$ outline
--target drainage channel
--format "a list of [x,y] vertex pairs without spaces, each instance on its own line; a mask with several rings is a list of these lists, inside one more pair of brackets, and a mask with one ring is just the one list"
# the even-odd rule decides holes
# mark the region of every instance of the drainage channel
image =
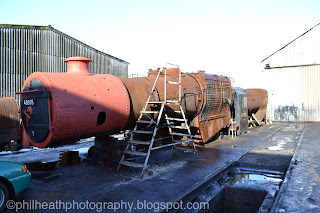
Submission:
[[272,207],[276,195],[283,180],[284,174],[277,171],[265,171],[253,170],[250,168],[244,168],[231,166],[227,168],[213,179],[200,187],[190,194],[185,197],[182,201],[184,204],[188,204],[188,207],[192,206],[194,209],[190,209],[185,206],[185,209],[173,210],[168,212],[194,212],[203,213],[212,212],[217,213],[230,212],[234,213],[253,212],[262,212],[260,213],[268,212]]
[[[252,150],[248,150],[245,154],[244,152],[240,157],[229,162],[229,164],[222,168],[219,173],[212,174],[205,180],[194,185],[194,187],[184,194],[185,195],[174,202],[181,202],[189,205],[177,210],[170,209],[162,212],[213,212],[217,213],[224,212],[269,212],[272,208],[278,192],[285,176],[285,172],[276,170],[260,170],[256,168],[246,167],[242,166],[237,163],[240,158],[247,154]],[[255,147],[273,136],[288,125],[284,125],[269,135],[258,144]],[[193,208],[187,208],[191,206]]]

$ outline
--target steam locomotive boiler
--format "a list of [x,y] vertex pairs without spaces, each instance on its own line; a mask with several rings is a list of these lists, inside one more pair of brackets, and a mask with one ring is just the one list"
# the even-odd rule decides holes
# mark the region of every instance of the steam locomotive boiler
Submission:
[[256,118],[260,121],[262,121],[266,115],[267,111],[268,98],[268,94],[267,90],[261,89],[246,89],[246,93],[248,94],[248,112],[249,116],[256,116]]
[[[31,144],[37,147],[46,147],[75,141],[81,138],[93,136],[104,137],[133,127],[149,95],[159,70],[149,70],[149,77],[137,78],[120,78],[107,74],[91,74],[88,69],[88,65],[91,60],[83,57],[73,57],[66,60],[68,71],[64,73],[54,73],[36,72],[27,77],[21,92],[21,114],[23,130],[23,138],[22,145],[27,146]],[[188,74],[184,72],[181,76],[182,96],[181,103],[194,135],[197,135],[198,140],[205,143],[224,127],[230,123],[231,115],[232,91],[230,79],[223,76],[211,75],[201,72]],[[164,75],[160,75],[155,87],[156,94],[151,98],[155,101],[162,101],[164,92],[163,81]],[[165,69],[167,81],[177,81],[178,73],[178,68]],[[167,99],[174,99],[180,94],[175,88],[167,86]]]
[[88,63],[92,60],[85,58],[70,58],[66,61],[68,68],[68,73],[53,73],[37,72],[30,75],[25,82],[21,93],[21,114],[23,129],[23,146],[28,146],[29,143],[37,147],[46,147],[62,143],[67,143],[71,140],[99,134],[113,134],[119,131],[125,127],[130,113],[130,100],[126,89],[120,79],[112,75],[94,75],[88,72]]
[[260,123],[265,119],[267,111],[268,98],[268,94],[266,90],[262,89],[244,89],[237,87],[232,87],[233,95],[233,103],[231,109],[233,119],[236,123],[237,131],[239,133],[245,133],[250,129],[248,124],[254,122],[253,119]]

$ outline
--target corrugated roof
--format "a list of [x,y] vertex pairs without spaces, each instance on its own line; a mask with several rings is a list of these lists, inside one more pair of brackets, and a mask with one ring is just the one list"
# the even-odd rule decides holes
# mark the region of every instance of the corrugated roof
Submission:
[[313,27],[302,34],[287,44],[281,48],[270,55],[261,61],[261,63],[268,59],[269,58],[274,55],[278,52],[282,50],[295,41],[306,34],[319,25],[320,25],[320,23],[319,23]]
[[123,60],[108,54],[98,50],[76,39],[54,28],[50,25],[46,26],[42,26],[26,25],[18,25],[4,24],[0,24],[0,28],[6,28],[10,29],[11,28],[28,29],[33,29],[46,30],[50,30],[56,33],[66,37],[74,41],[79,43],[84,46],[97,52],[101,54],[109,57],[124,63],[129,64],[131,64],[128,62]]

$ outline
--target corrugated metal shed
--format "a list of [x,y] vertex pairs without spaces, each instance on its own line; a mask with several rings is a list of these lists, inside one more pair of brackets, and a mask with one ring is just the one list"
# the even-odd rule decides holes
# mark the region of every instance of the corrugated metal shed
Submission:
[[128,67],[129,63],[125,61],[97,50],[49,26],[33,26],[9,25],[1,24],[0,29],[0,96],[14,96],[17,100],[19,97],[15,95],[15,92],[20,90],[27,76],[36,71],[47,72],[66,72],[66,65],[64,62],[65,59],[72,56],[83,56],[91,59],[90,68],[91,72],[97,74],[112,74],[119,77],[128,77]]
[[320,37],[320,23],[319,23],[295,39],[266,58],[261,62],[264,67],[264,73],[266,81],[268,81],[267,88],[269,95],[269,101],[271,106],[274,121],[289,121],[306,122],[311,121],[320,122]]

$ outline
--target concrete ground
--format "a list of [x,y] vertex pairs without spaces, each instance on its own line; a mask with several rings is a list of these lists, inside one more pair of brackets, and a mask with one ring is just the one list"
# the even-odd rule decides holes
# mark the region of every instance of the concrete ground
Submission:
[[[314,174],[314,180],[301,185],[306,188],[305,193],[315,193],[307,202],[313,202],[313,206],[317,206],[319,202],[316,192],[307,189],[318,187],[319,172],[317,168],[319,158],[316,154],[317,146],[316,141],[320,134],[315,130],[320,124],[298,123],[274,123],[274,124],[253,128],[249,133],[241,135],[235,138],[224,137],[207,145],[203,148],[199,147],[199,158],[192,154],[178,151],[174,155],[168,148],[153,152],[149,161],[153,174],[141,179],[139,171],[124,169],[117,171],[115,166],[104,166],[96,165],[86,159],[77,165],[67,166],[57,165],[55,169],[51,170],[50,174],[61,174],[60,178],[47,182],[38,178],[33,178],[28,191],[19,198],[17,202],[69,202],[74,204],[83,202],[109,202],[114,204],[122,202],[122,209],[115,212],[157,212],[155,206],[147,206],[143,209],[139,209],[143,203],[168,202],[173,201],[182,196],[189,190],[204,180],[217,174],[230,164],[258,169],[276,170],[285,173],[289,165],[298,143],[300,143],[298,152],[304,152],[297,162],[304,162],[305,157],[313,162],[312,167],[305,167],[302,163],[297,172],[293,166],[291,175],[306,174]],[[22,162],[41,152],[35,159],[47,161],[46,157],[50,156],[50,160],[58,160],[58,152],[64,149],[62,146],[58,151],[54,149],[45,151],[28,151],[18,154],[0,156]],[[281,191],[279,202],[278,212],[291,212],[284,207],[289,201],[281,197],[285,197],[290,186]],[[299,151],[305,143],[312,144],[313,156],[308,156],[306,151]],[[68,146],[68,150],[84,148],[92,144],[85,142],[73,146]],[[37,210],[19,210],[23,212],[63,212],[59,210],[39,210],[39,205]],[[106,212],[114,212],[116,206],[108,206]],[[98,208],[81,210],[84,212],[98,212]],[[68,210],[67,212],[79,212],[81,208]],[[124,202],[132,203],[132,210]],[[289,193],[298,192],[297,188]],[[53,156],[48,153],[57,153]],[[309,204],[306,209],[312,208]],[[61,203],[60,207],[65,207]]]
[[310,123],[307,124],[295,153],[293,157],[285,179],[280,191],[278,198],[278,201],[275,206],[275,212],[320,212],[320,162],[320,131],[319,133],[320,123]]
[[273,136],[268,138],[261,143],[241,158],[237,163],[240,166],[248,167],[253,168],[264,170],[274,170],[283,173],[285,173],[297,146],[302,136],[302,133],[307,126],[309,129],[309,124],[291,123],[287,123],[277,132]]

